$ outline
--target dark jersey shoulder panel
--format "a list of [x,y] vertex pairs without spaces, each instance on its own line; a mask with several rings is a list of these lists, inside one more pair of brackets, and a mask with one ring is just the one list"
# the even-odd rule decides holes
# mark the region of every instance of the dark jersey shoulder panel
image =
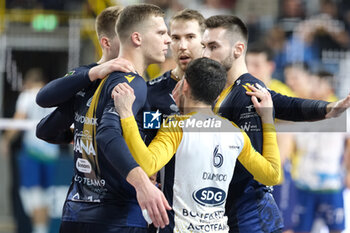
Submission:
[[71,98],[77,93],[81,90],[88,87],[92,83],[89,78],[88,73],[90,69],[99,64],[93,63],[88,65],[75,68],[63,77],[53,80],[44,86],[38,93],[36,99],[37,104],[42,107],[53,107],[63,103],[67,101]]
[[178,81],[177,81],[171,77],[171,69],[162,75],[148,82],[147,83],[147,88],[148,92],[147,97],[148,104],[151,110],[158,110],[163,114],[167,115],[171,115],[178,112],[178,109],[172,96],[172,92],[176,85]]

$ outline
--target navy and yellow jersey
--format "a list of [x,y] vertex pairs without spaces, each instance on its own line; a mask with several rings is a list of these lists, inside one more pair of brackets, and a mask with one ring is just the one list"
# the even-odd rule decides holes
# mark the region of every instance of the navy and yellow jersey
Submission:
[[36,99],[37,104],[42,107],[52,107],[60,105],[74,97],[76,93],[84,89],[90,89],[93,84],[90,80],[88,74],[89,70],[93,67],[97,65],[97,63],[93,63],[88,65],[79,67],[74,69],[69,72],[63,77],[53,80],[44,86],[38,93]]
[[[236,80],[234,84],[224,90],[220,95],[214,107],[214,111],[237,124],[240,128],[247,132],[255,149],[260,152],[262,151],[262,134],[261,121],[259,116],[255,110],[250,96],[246,95],[247,85],[252,85],[257,83],[264,87],[265,87],[264,83],[247,73],[242,75]],[[274,106],[275,113],[275,117],[280,119],[298,121],[315,120],[324,118],[326,111],[326,106],[329,102],[302,99],[285,96],[270,90]],[[234,182],[233,181],[234,187],[232,194],[233,196],[232,201],[243,193],[244,188],[252,177],[240,163],[237,163],[235,171]],[[259,184],[255,184],[253,185],[260,186]]]
[[[111,97],[112,90],[119,83],[126,82],[134,89],[136,98],[133,107],[134,114],[137,115],[139,111],[143,106],[146,100],[146,84],[142,77],[133,73],[114,72],[106,79],[101,82],[92,99],[87,100],[84,104],[80,104],[80,109],[75,116],[74,141],[75,165],[75,173],[71,187],[68,194],[63,216],[64,221],[90,222],[103,223],[119,226],[148,227],[142,216],[141,210],[137,203],[135,190],[125,179],[130,170],[138,166],[131,155],[123,138],[118,114],[115,111],[113,99]],[[78,210],[72,217],[72,209]]]
[[[121,120],[124,136],[131,152],[135,159],[149,176],[158,171],[173,158],[176,164],[168,167],[173,171],[174,176],[172,182],[171,190],[165,195],[172,207],[172,211],[169,211],[170,223],[165,229],[161,229],[160,232],[193,232],[228,232],[227,219],[224,213],[228,188],[233,175],[236,159],[242,162],[247,169],[254,175],[255,179],[267,184],[273,185],[278,183],[281,177],[281,165],[274,126],[270,124],[263,124],[264,149],[263,156],[253,148],[247,135],[229,121],[214,114],[190,113],[189,116],[172,117],[165,122],[173,122],[169,124],[164,123],[147,149],[140,136],[138,127],[133,117],[126,118]],[[208,121],[220,126],[213,132],[207,132],[205,128],[197,127],[194,132],[192,124],[197,121],[203,122]]]
[[171,73],[171,69],[162,75],[148,82],[147,83],[147,88],[148,92],[147,99],[149,106],[151,110],[159,110],[163,114],[169,116],[177,113],[180,111],[176,105],[172,95],[172,92],[176,85],[178,81]]
[[[86,222],[115,225],[115,226],[148,227],[142,216],[140,208],[137,203],[135,191],[132,186],[127,183],[125,179],[129,171],[138,165],[132,157],[122,136],[120,126],[119,117],[114,110],[114,103],[110,93],[116,84],[126,81],[135,91],[136,98],[133,108],[135,116],[143,106],[146,100],[146,83],[138,74],[114,72],[107,79],[94,81],[91,87],[78,92],[73,100],[61,105],[38,125],[39,130],[46,128],[53,128],[58,125],[67,130],[69,118],[74,124],[74,173],[63,211],[62,221]],[[51,135],[54,140],[59,140]]]

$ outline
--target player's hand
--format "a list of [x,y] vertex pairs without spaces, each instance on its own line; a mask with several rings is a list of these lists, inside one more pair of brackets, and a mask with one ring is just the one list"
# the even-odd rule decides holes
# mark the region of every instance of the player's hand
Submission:
[[128,60],[121,58],[116,58],[101,64],[94,67],[89,70],[89,77],[91,81],[94,81],[98,79],[102,79],[106,77],[111,73],[115,71],[119,71],[127,73],[132,72],[136,73],[136,72],[133,66]]
[[273,104],[271,95],[269,91],[265,88],[258,84],[255,84],[255,86],[248,86],[251,91],[246,92],[246,94],[251,96],[251,99],[257,112],[262,119],[263,123],[269,123],[273,124]]
[[136,189],[137,195],[137,199],[146,220],[147,221],[147,214],[151,221],[148,220],[149,224],[153,222],[154,226],[163,228],[169,224],[169,219],[166,210],[172,210],[168,203],[163,193],[150,181],[145,183],[142,187]]
[[119,84],[115,86],[112,92],[112,98],[114,99],[114,103],[116,110],[122,119],[128,117],[133,116],[132,107],[132,105],[135,100],[134,90],[126,83],[119,83]]
[[169,224],[169,219],[166,210],[172,210],[168,203],[163,193],[151,182],[149,178],[143,170],[139,167],[136,167],[130,171],[126,178],[127,181],[135,188],[136,192],[136,196],[144,217],[146,221],[150,224],[153,222],[154,226],[163,228]]
[[340,115],[350,107],[350,95],[349,93],[347,97],[335,102],[329,103],[327,106],[327,113],[325,117],[326,118],[331,118],[340,116]]

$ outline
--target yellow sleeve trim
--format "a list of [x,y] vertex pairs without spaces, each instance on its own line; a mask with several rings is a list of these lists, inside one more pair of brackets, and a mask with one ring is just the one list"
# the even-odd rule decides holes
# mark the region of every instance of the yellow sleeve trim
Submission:
[[275,185],[279,183],[282,177],[281,172],[281,164],[279,151],[277,143],[275,126],[272,124],[263,124],[263,150],[262,155],[254,149],[247,134],[243,132],[244,140],[244,145],[242,150],[238,158],[244,167],[253,175],[255,180],[265,185]]
[[138,127],[134,117],[133,116],[127,118],[121,119],[121,123],[123,131],[123,135],[131,153],[135,160],[147,174],[149,177],[155,173],[160,170],[163,166],[167,164],[175,153],[182,139],[182,132],[181,128],[177,127],[162,127],[158,131],[156,137],[152,140],[151,144],[147,147],[143,141],[140,135]]

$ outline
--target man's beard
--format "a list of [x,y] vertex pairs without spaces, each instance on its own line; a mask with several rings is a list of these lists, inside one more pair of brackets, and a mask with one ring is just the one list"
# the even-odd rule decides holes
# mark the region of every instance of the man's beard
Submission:
[[230,52],[227,57],[222,60],[221,63],[226,70],[227,71],[231,69],[232,68],[232,64],[234,60],[234,58]]

